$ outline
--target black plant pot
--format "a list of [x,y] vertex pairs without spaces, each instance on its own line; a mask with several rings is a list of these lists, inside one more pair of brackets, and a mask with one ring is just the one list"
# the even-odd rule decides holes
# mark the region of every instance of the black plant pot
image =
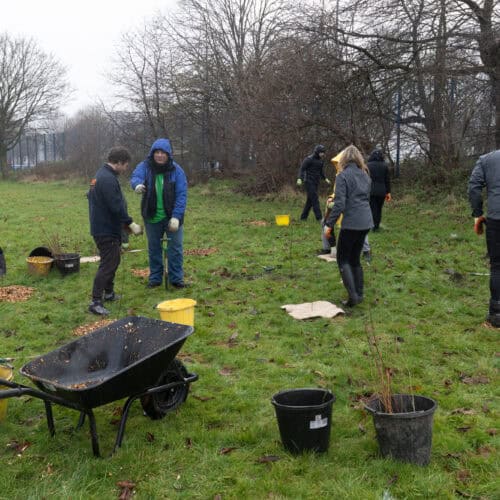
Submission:
[[433,399],[422,396],[397,394],[392,396],[392,405],[393,413],[387,413],[381,400],[377,398],[366,404],[365,408],[372,414],[378,443],[382,456],[419,465],[427,465],[430,461],[432,443],[433,415],[437,407],[437,403]]
[[70,253],[66,254],[58,254],[54,256],[54,261],[55,265],[62,275],[79,272],[80,268],[80,255],[75,253]]

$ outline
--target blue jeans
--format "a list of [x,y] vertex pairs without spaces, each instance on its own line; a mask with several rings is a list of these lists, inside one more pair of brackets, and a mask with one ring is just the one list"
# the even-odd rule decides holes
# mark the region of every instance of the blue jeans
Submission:
[[145,226],[148,242],[149,267],[150,267],[149,283],[157,284],[162,282],[164,271],[164,267],[162,241],[163,236],[166,234],[167,240],[168,278],[170,283],[179,283],[183,282],[183,224],[179,228],[177,232],[170,232],[168,229],[168,217],[157,223],[151,223],[145,222]]

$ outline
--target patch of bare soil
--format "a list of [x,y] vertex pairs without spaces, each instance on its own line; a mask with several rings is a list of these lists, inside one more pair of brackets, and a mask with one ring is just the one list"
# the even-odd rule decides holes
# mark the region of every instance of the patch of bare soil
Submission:
[[35,290],[34,288],[17,285],[12,285],[10,286],[0,287],[0,301],[11,302],[15,302],[24,301],[28,300]]
[[260,220],[253,220],[248,222],[248,224],[252,226],[266,226],[270,224],[266,221]]
[[82,336],[93,331],[97,329],[105,326],[113,322],[113,320],[108,319],[104,319],[95,322],[79,326],[75,328],[72,332],[74,336]]

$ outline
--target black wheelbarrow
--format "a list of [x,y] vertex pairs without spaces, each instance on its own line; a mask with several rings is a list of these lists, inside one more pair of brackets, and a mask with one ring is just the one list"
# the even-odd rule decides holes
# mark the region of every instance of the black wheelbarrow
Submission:
[[83,427],[86,415],[89,420],[93,454],[100,457],[97,431],[93,408],[121,399],[126,398],[113,451],[121,446],[130,407],[135,400],[140,399],[144,413],[153,419],[160,419],[183,403],[187,397],[190,384],[198,379],[198,375],[189,373],[181,362],[175,358],[186,339],[194,330],[192,326],[178,324],[137,316],[124,318],[98,329],[28,363],[19,371],[34,382],[38,389],[0,379],[0,384],[10,388],[0,392],[0,399],[30,395],[44,400],[48,428],[51,435],[55,435],[52,402],[81,412],[77,428]]

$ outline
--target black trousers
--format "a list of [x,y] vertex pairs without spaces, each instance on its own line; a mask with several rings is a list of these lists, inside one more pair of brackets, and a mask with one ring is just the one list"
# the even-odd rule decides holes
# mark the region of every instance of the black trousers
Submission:
[[301,220],[307,220],[311,207],[313,210],[316,218],[319,222],[322,218],[322,215],[319,202],[318,193],[318,183],[310,183],[306,181],[305,186],[307,194],[307,199],[301,215]]
[[337,263],[340,270],[344,264],[350,264],[352,268],[361,266],[360,258],[365,237],[369,230],[359,230],[341,229],[338,236],[337,243]]
[[382,213],[382,209],[385,200],[385,196],[370,196],[370,206],[373,218],[374,224],[374,229],[378,229],[381,221]]
[[487,218],[486,233],[486,240],[488,253],[490,260],[490,292],[491,300],[496,301],[500,301],[500,220]]
[[121,259],[121,243],[120,238],[116,238],[111,236],[93,237],[99,251],[100,259],[100,264],[93,282],[92,301],[102,301],[104,292],[109,293],[114,292],[114,278]]

